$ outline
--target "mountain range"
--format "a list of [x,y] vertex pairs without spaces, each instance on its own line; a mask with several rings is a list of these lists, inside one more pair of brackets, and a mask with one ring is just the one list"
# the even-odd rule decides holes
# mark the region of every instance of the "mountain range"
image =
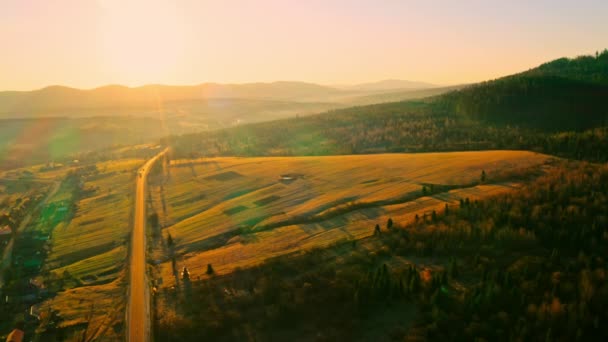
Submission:
[[17,118],[47,116],[73,116],[77,117],[90,116],[146,113],[169,104],[202,101],[212,101],[218,99],[237,99],[263,101],[274,101],[298,103],[325,103],[326,109],[359,103],[358,99],[376,95],[387,92],[419,90],[433,88],[433,84],[396,80],[383,81],[340,88],[302,82],[290,82],[284,81],[267,83],[225,84],[211,83],[189,86],[148,85],[134,88],[118,85],[110,85],[88,90],[79,89],[62,86],[50,86],[42,89],[30,91],[8,91],[0,92],[0,118]]

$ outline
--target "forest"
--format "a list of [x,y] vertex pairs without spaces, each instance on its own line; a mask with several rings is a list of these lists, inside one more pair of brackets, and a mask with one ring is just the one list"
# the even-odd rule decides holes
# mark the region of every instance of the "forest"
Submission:
[[530,340],[555,341],[605,341],[608,337],[608,284],[606,280],[608,249],[608,167],[583,162],[561,161],[557,166],[527,185],[520,191],[496,196],[483,201],[460,200],[459,204],[417,218],[412,222],[379,222],[374,235],[360,241],[344,241],[324,250],[317,249],[289,256],[278,257],[252,269],[240,270],[225,276],[214,276],[211,264],[209,277],[201,280],[186,280],[178,287],[161,294],[172,297],[180,304],[170,310],[158,311],[156,333],[159,340],[311,340],[324,341],[347,340],[440,340],[465,341],[477,339],[492,341]]

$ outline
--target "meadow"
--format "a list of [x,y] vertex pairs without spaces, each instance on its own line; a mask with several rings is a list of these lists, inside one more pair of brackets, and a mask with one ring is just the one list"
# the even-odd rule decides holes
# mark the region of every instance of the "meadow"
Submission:
[[[256,265],[269,258],[297,251],[327,246],[342,240],[356,240],[373,235],[376,223],[384,228],[389,217],[399,224],[414,221],[416,216],[425,218],[449,205],[455,205],[466,198],[472,201],[518,188],[522,181],[522,170],[540,170],[552,159],[548,156],[531,152],[515,151],[470,152],[336,156],[320,157],[216,158],[172,161],[165,183],[150,187],[154,210],[158,215],[165,239],[171,234],[172,245],[165,244],[153,253],[153,259],[161,263],[158,276],[166,287],[177,281],[170,256],[176,257],[178,267],[187,266],[193,277],[204,277],[209,263],[218,275],[228,273],[239,267],[244,268]],[[481,180],[482,171],[488,179]]]

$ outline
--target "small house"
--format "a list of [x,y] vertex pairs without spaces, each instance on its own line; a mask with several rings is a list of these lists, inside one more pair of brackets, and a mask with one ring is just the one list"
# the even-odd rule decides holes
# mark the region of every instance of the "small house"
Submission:
[[22,342],[23,340],[24,335],[24,331],[16,328],[12,330],[7,337],[6,342]]
[[12,236],[12,232],[11,228],[7,225],[4,225],[6,226],[0,227],[0,243],[6,244],[4,243],[6,243],[10,240]]

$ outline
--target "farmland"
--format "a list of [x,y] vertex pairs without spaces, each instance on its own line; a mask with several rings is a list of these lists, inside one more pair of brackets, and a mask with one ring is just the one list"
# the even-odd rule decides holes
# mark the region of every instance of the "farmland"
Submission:
[[[335,156],[323,157],[227,158],[217,158],[172,161],[165,182],[150,188],[154,211],[158,214],[165,238],[170,234],[173,241],[172,247],[163,242],[153,250],[152,257],[162,262],[158,270],[164,285],[169,286],[175,282],[175,273],[169,255],[173,255],[177,260],[178,267],[187,266],[194,278],[204,276],[208,264],[212,264],[217,274],[229,273],[238,267],[243,268],[254,266],[269,258],[300,250],[326,246],[342,240],[356,240],[372,235],[376,224],[384,225],[389,217],[399,223],[413,222],[417,215],[421,218],[467,197],[472,201],[511,190],[520,186],[521,176],[530,170],[539,170],[552,160],[548,156],[530,152],[510,151]],[[479,181],[482,170],[488,175],[485,182]]]
[[[31,218],[19,230],[12,255],[14,260],[5,290],[7,294],[18,293],[15,299],[15,312],[23,305],[40,313],[40,320],[25,327],[30,331],[37,330],[43,339],[64,338],[119,338],[123,328],[124,316],[125,263],[127,254],[126,241],[129,235],[132,200],[131,192],[136,170],[144,161],[133,159],[118,159],[102,162],[86,162],[69,165],[54,164],[36,165],[4,172],[2,186],[2,201],[10,204],[20,200],[22,206],[30,202],[27,196],[34,190],[44,186],[48,194],[42,202],[40,194],[34,203],[40,203],[35,210],[28,211]],[[28,283],[26,291],[21,290]]]
[[77,184],[71,184],[72,188],[68,196],[70,200],[61,203],[68,213],[69,217],[56,224],[51,235],[50,248],[43,267],[43,281],[52,288],[59,291],[56,296],[42,304],[42,309],[60,313],[63,320],[60,326],[68,329],[71,333],[98,334],[108,337],[121,331],[108,328],[121,329],[124,318],[124,270],[127,253],[126,241],[129,234],[132,196],[131,195],[135,169],[141,165],[142,161],[137,159],[123,159],[94,164],[81,174]]

